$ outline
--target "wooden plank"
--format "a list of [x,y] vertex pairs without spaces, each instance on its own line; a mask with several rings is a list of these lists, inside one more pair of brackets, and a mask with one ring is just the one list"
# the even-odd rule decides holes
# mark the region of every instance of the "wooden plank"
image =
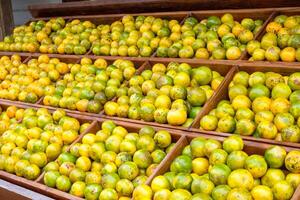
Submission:
[[39,199],[48,200],[52,200],[52,198],[47,197],[43,195],[39,194],[24,188],[8,182],[3,180],[0,180],[0,195],[1,199],[18,200],[28,200],[33,199],[37,200]]
[[14,25],[14,22],[12,13],[12,9],[11,0],[0,0],[0,39],[3,40],[3,38],[7,35],[11,33]]
[[86,1],[84,0],[62,0],[63,4],[65,2],[71,2],[82,1]]
[[[172,11],[195,10],[203,10],[208,9],[212,10],[221,9],[231,9],[252,8],[254,7],[259,8],[263,8],[270,7],[270,1],[252,0],[244,1],[236,0],[232,0],[222,1],[222,3],[218,0],[148,0],[100,0],[96,1],[86,1],[68,2],[61,4],[55,4],[33,5],[28,7],[30,11],[34,17],[57,16],[64,16],[72,13],[72,15],[100,14],[117,13],[122,13],[147,12]],[[300,6],[300,0],[291,0],[287,1],[283,0],[273,0],[271,4],[272,7],[285,7],[289,6],[291,7]]]

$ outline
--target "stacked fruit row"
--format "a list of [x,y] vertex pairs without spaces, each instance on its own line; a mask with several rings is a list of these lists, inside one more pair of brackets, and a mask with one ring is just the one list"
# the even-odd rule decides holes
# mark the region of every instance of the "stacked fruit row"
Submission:
[[[127,84],[127,80],[133,77],[136,72],[135,64],[128,60],[124,60],[120,59],[116,60],[112,63],[108,63],[106,60],[99,58],[94,61],[88,58],[82,58],[78,64],[73,63],[68,65],[68,73],[66,74],[52,86],[45,88],[46,91],[43,100],[43,104],[57,107],[66,108],[72,110],[77,110],[83,112],[98,113],[103,109],[103,105],[108,101],[113,99],[114,97],[122,95],[125,91],[123,89]],[[42,55],[43,57],[47,57],[46,55]]]
[[286,76],[273,72],[255,72],[250,74],[245,71],[241,71],[236,73],[228,87],[228,94],[229,100],[223,100],[217,104],[216,108],[212,110],[200,120],[200,128],[207,131],[214,131],[228,133],[233,133],[246,136],[252,136],[267,139],[274,139],[279,141],[300,143],[300,72],[291,73]]
[[169,20],[151,16],[140,16],[134,17],[130,15],[126,15],[122,19],[109,24],[95,24],[90,21],[81,21],[77,19],[67,22],[62,18],[53,18],[48,21],[39,21],[16,27],[12,35],[7,37],[0,44],[0,50],[7,51],[19,51],[49,53],[72,54],[82,55],[86,53],[90,50],[96,55],[127,56],[135,57],[140,56],[145,57],[149,57],[155,52],[158,57],[174,57],[189,58],[193,57],[206,59],[210,58],[215,59],[226,59],[235,60],[240,58],[242,51],[244,51],[248,42],[254,39],[256,33],[259,31],[263,24],[263,20],[253,20],[249,18],[242,19],[240,22],[236,22],[232,14],[228,13],[221,17],[211,16],[202,19],[198,19],[194,17],[188,17],[183,22],[173,19]]
[[176,157],[170,162],[169,171],[160,171],[161,175],[156,176],[152,181],[150,185],[141,185],[137,187],[133,193],[134,200],[144,199],[165,200],[169,199],[173,200],[177,199],[206,200],[231,200],[252,199],[256,200],[267,199],[265,200],[279,199],[286,200],[291,199],[300,182],[299,165],[296,160],[300,159],[300,152],[295,150],[291,151],[287,153],[285,149],[279,146],[272,146],[267,149],[261,154],[257,154],[244,150],[244,144],[242,139],[238,136],[233,136],[226,138],[222,143],[216,140],[199,137],[192,139],[190,143],[182,149],[182,154]]
[[84,112],[86,111],[95,113],[99,113],[102,109],[104,103],[109,100],[115,97],[118,92],[118,88],[133,76],[136,71],[134,63],[127,60],[117,60],[110,65],[106,60],[100,58],[94,61],[87,58],[82,58],[79,64],[75,64],[78,59],[74,59],[73,63],[67,63],[62,61],[57,58],[50,58],[46,55],[41,55],[37,58],[33,58],[22,64],[20,55],[14,55],[10,57],[4,56],[0,58],[0,70],[1,74],[0,81],[0,98],[5,99],[30,103],[35,103],[44,96],[43,101],[44,105],[50,105],[56,107],[67,108],[71,110],[78,110]]
[[[94,60],[87,58],[82,58],[78,64],[72,63],[67,64],[56,58],[50,58],[46,55],[41,55],[37,59],[33,58],[25,64],[21,62],[21,56],[14,55],[10,58],[4,56],[0,58],[3,74],[1,85],[1,98],[23,101],[33,103],[43,96],[43,104],[47,106],[58,107],[85,112],[99,113],[103,110],[106,115],[158,123],[190,127],[198,113],[223,81],[224,76],[204,65],[199,66],[173,62],[167,63],[144,64],[120,59],[111,63],[101,58]],[[202,130],[237,134],[287,142],[300,142],[299,91],[299,72],[291,73],[286,76],[272,72],[255,72],[251,74],[242,71],[235,74],[228,88],[228,95],[229,101],[222,101],[218,103],[217,107],[200,119],[200,126]],[[141,69],[136,70],[137,65],[142,65]]]
[[211,14],[205,17],[191,16],[181,20],[175,19],[165,19],[164,15],[161,17],[146,16],[140,15],[135,17],[130,15],[125,15],[121,19],[108,24],[94,24],[92,21],[75,19],[68,22],[64,19],[60,17],[56,18],[52,18],[48,21],[39,20],[15,28],[12,35],[5,37],[4,41],[0,43],[0,50],[2,51],[54,53],[83,55],[91,51],[94,55],[142,57],[149,57],[154,54],[159,57],[169,57],[213,59],[223,59],[236,60],[241,58],[242,52],[246,50],[251,57],[250,60],[264,60],[275,61],[280,60],[288,62],[300,61],[299,38],[299,15],[277,15],[272,22],[268,23],[265,29],[266,33],[260,41],[255,40],[260,30],[263,26],[263,19],[258,19],[254,20],[249,17],[241,19],[238,21],[229,12],[219,17]]

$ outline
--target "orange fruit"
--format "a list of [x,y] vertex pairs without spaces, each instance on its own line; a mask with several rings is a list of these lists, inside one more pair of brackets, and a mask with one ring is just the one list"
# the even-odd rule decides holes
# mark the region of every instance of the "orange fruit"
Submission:
[[251,190],[253,186],[254,182],[253,176],[252,175],[248,170],[242,169],[239,169],[232,171],[228,178],[228,185],[232,188],[244,188],[248,190]]

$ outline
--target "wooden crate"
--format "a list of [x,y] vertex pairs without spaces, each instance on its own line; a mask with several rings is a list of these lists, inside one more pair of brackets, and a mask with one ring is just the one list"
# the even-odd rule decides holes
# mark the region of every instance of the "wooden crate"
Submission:
[[[194,122],[190,130],[193,132],[208,134],[214,135],[218,135],[226,137],[232,134],[230,133],[222,133],[214,131],[207,131],[199,129],[200,125],[200,120],[206,115],[213,109],[216,108],[217,104],[222,100],[228,100],[228,87],[234,76],[238,71],[245,71],[251,73],[258,71],[265,72],[275,72],[279,73],[283,75],[287,75],[300,70],[300,66],[289,66],[279,65],[275,67],[274,65],[270,66],[266,66],[262,63],[261,65],[257,65],[253,63],[244,63],[246,64],[241,64],[232,70],[227,77],[224,83],[219,89],[216,95],[212,97],[211,101],[206,104],[201,112],[197,117],[198,117]],[[246,140],[265,143],[270,144],[279,145],[283,145],[298,148],[300,147],[300,143],[282,142],[269,139],[256,138],[251,136],[242,136],[242,138]]]
[[[265,23],[263,28],[254,39],[259,41],[260,43],[262,38],[267,32],[266,31],[266,29],[267,25],[274,20],[276,16],[281,15],[293,16],[294,15],[300,15],[300,8],[296,7],[294,8],[293,8],[285,10],[276,10],[269,16],[268,23]],[[272,62],[265,60],[267,61],[260,61],[258,62],[263,62],[270,63],[276,65],[283,65],[287,63],[296,65],[300,65],[299,62],[288,62],[278,61]],[[242,57],[243,60],[248,60],[251,56],[246,52],[245,51]],[[256,61],[251,61],[254,62]]]
[[[17,53],[17,55],[20,55],[21,59],[23,64],[27,64],[31,59],[37,59],[41,54],[36,55],[25,53]],[[80,61],[79,57],[70,55],[66,56],[62,55],[63,56],[59,56],[59,60],[66,63],[76,63]],[[1,52],[0,56],[7,56],[9,57],[13,55],[13,52]],[[35,104],[39,104],[42,103],[43,97],[40,97],[37,102],[33,103]],[[19,103],[23,103],[25,102],[18,101],[14,101],[3,99],[4,101],[11,102]],[[49,55],[50,58],[57,58],[57,57],[53,55]],[[61,76],[60,78],[62,78]]]
[[[230,72],[235,66],[233,65],[221,63],[217,63],[211,64],[206,62],[205,60],[201,61],[197,60],[192,60],[195,62],[191,62],[191,61],[187,59],[186,62],[182,62],[181,59],[174,59],[177,60],[171,59],[164,59],[162,58],[158,60],[156,59],[151,60],[147,62],[139,69],[137,73],[139,74],[148,69],[152,69],[152,66],[156,64],[157,63],[161,63],[167,65],[171,62],[186,63],[188,63],[192,68],[202,66],[207,66],[211,69],[220,73],[224,78],[223,82],[221,83],[219,87],[214,93],[211,98],[207,100],[208,101],[204,104],[209,104],[209,103],[218,92],[220,87],[225,84],[225,82],[229,77],[227,76],[230,76]],[[104,118],[113,120],[115,119],[131,123],[139,123],[151,126],[157,126],[162,127],[168,129],[187,130],[190,128],[188,127],[178,126],[174,126],[167,124],[162,124],[154,122],[148,122],[141,120],[135,120],[127,118],[122,118],[114,116],[112,117],[107,115],[106,116],[104,112],[102,112]],[[198,115],[202,112],[199,112],[195,120],[198,119]],[[117,101],[116,97],[114,100]]]
[[[221,10],[216,13],[213,11],[198,11],[192,12],[192,16],[193,16],[200,20],[203,19],[207,18],[207,16],[215,15],[219,17],[227,13],[231,13],[234,18],[234,20],[240,22],[245,18],[251,18],[254,20],[263,20],[263,24],[261,28],[254,36],[253,40],[257,39],[261,34],[267,25],[273,17],[275,15],[276,11],[267,9],[262,9],[261,8],[259,12],[256,12],[252,9],[244,9],[242,13],[241,10],[237,10],[231,9],[233,10]],[[239,59],[240,60],[245,58],[247,54],[247,53],[246,49],[241,55]]]
[[[163,164],[162,164],[160,168],[156,169],[152,176],[147,180],[147,184],[150,185],[154,177],[161,175],[169,171],[170,166],[174,159],[179,156],[182,152],[185,146],[189,145],[192,139],[199,137],[202,137],[208,139],[214,139],[223,142],[225,138],[220,136],[205,135],[199,134],[193,134],[189,135],[186,135],[182,136],[175,146],[165,159]],[[273,145],[269,144],[261,144],[256,142],[250,141],[245,141],[244,139],[244,147],[243,151],[244,151],[249,155],[257,154],[263,156],[265,151],[266,150]],[[298,186],[293,195],[291,199],[292,200],[299,200],[300,198],[300,186]],[[287,152],[289,152],[293,150],[299,150],[298,148],[288,147],[284,147]],[[287,169],[283,168],[281,169],[285,170]]]
[[[39,179],[38,177],[37,179],[32,181],[22,177],[20,177],[14,174],[9,173],[5,171],[0,170],[0,178],[7,181],[21,186],[32,190],[36,187],[35,182],[36,184]],[[87,123],[87,122],[92,124],[85,130],[85,131],[78,135],[78,138],[80,138],[85,134],[89,132],[94,125],[95,123],[93,120],[93,118],[84,116],[74,115],[67,113],[67,117],[68,116],[78,119],[76,120],[79,120],[80,124]],[[28,108],[39,109],[36,107],[34,107],[30,105],[22,104],[15,104],[11,102],[7,102],[0,100],[0,106],[5,110],[7,107],[12,106],[16,106],[17,108],[28,109]],[[53,114],[54,110],[50,110],[49,110],[51,114],[52,112]],[[38,192],[40,191],[34,190]]]

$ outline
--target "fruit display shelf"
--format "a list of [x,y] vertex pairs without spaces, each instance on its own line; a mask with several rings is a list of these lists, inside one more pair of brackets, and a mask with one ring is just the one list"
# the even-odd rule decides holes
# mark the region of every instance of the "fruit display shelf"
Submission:
[[[52,54],[46,54],[51,58],[57,58],[66,63],[73,63],[78,64],[83,57],[89,58],[93,61],[99,58],[105,59],[109,65],[118,59],[129,60],[133,62],[136,69],[136,74],[140,75],[145,70],[150,69],[157,63],[161,63],[167,65],[172,62],[182,63],[186,63],[193,67],[207,66],[223,75],[224,79],[214,93],[203,106],[203,108],[196,116],[192,123],[189,127],[175,126],[144,121],[105,115],[103,108],[99,113],[91,113],[63,108],[67,115],[77,119],[83,123],[88,122],[92,124],[74,140],[68,150],[77,142],[81,142],[83,137],[89,133],[96,133],[100,128],[102,123],[107,120],[111,120],[130,131],[135,132],[146,126],[151,126],[157,131],[162,130],[166,130],[170,132],[173,142],[176,142],[175,146],[166,156],[153,173],[147,180],[146,184],[150,186],[152,181],[156,176],[161,175],[167,172],[173,160],[180,155],[185,146],[189,144],[191,140],[199,136],[209,139],[214,139],[221,141],[233,134],[214,131],[207,131],[199,129],[201,119],[217,106],[221,100],[228,100],[228,88],[236,73],[240,71],[245,71],[249,73],[258,72],[275,72],[284,75],[290,75],[291,73],[300,72],[300,67],[299,62],[265,61],[248,61],[250,56],[245,49],[237,60],[219,60],[188,58],[164,58],[158,57],[156,51],[147,57],[109,56],[95,56],[90,48],[84,55]],[[283,14],[288,16],[300,14],[300,7],[293,8],[273,8],[257,9],[225,10],[191,11],[169,12],[143,13],[129,14],[135,17],[142,15],[145,16],[152,16],[170,20],[176,18],[182,25],[187,17],[194,17],[199,21],[213,15],[220,17],[226,13],[230,13],[236,21],[240,21],[245,18],[260,19],[264,20],[263,24],[260,30],[254,35],[253,40],[261,41],[266,32],[267,25],[274,20],[276,16]],[[41,174],[36,180],[32,181],[0,170],[0,178],[56,199],[83,199],[47,186],[43,183],[44,173]],[[255,154],[263,155],[264,151],[273,145],[283,146],[287,152],[300,149],[300,143],[285,142],[248,136],[241,136],[245,142],[244,151],[250,155]],[[97,25],[102,24],[110,24],[116,21],[121,21],[126,14],[111,14],[103,15],[67,16],[63,17],[67,23],[75,19],[83,20],[89,20]],[[47,106],[43,104],[44,95],[35,103],[26,103],[19,101],[13,101],[0,99],[0,105],[4,110],[10,106],[15,106],[19,108],[35,108],[33,109],[46,108],[52,113],[59,107]],[[28,63],[29,60],[38,58],[43,53],[37,52],[32,53],[26,52],[12,52],[0,51],[0,56],[10,56],[17,54],[21,56],[22,63]],[[300,186],[298,186],[291,200],[300,199]],[[27,22],[27,26],[30,22],[41,20],[51,20],[50,16],[43,18],[34,18]],[[113,98],[112,101],[116,102],[118,98]],[[60,79],[64,78],[60,75]]]
[[[180,155],[185,146],[188,145],[191,140],[198,137],[202,137],[208,139],[214,139],[222,142],[226,137],[218,135],[212,135],[204,133],[191,133],[184,131],[176,130],[168,130],[172,137],[172,141],[176,142],[174,146],[171,150],[148,178],[145,184],[150,186],[153,179],[159,175],[161,175],[166,172],[169,168],[172,162],[176,157]],[[23,187],[27,188],[36,192],[46,195],[55,199],[83,199],[67,193],[47,186],[43,183],[45,173],[42,173],[37,179],[33,181],[8,173],[4,171],[0,171],[0,176],[2,179]],[[87,116],[76,115],[72,114],[67,114],[70,116],[76,118],[81,121],[89,121],[93,120],[91,126],[74,141],[68,149],[70,150],[76,143],[81,141],[84,136],[89,133],[96,133],[100,129],[101,125],[107,119],[99,118],[95,119],[95,118]],[[264,151],[268,148],[272,146],[272,144],[265,143],[265,144],[258,143],[254,141],[250,141],[246,139],[244,142],[244,151],[249,155],[256,154],[263,155]],[[145,127],[144,125],[129,123],[127,122],[114,120],[114,122],[117,126],[121,126],[125,128],[129,132],[138,132],[141,128]],[[298,199],[300,194],[299,191],[300,191],[299,186],[291,199],[294,200]],[[281,146],[288,152],[295,150],[299,150],[299,148],[285,146]],[[155,131],[166,130],[166,129],[158,127],[153,127]],[[31,108],[30,106],[16,105],[17,107],[22,108]],[[11,104],[0,103],[3,108],[5,108]]]
[[[218,103],[223,100],[229,100],[228,94],[229,90],[228,88],[236,73],[240,71],[244,71],[250,74],[257,72],[273,72],[281,74],[286,76],[296,72],[300,72],[300,67],[295,66],[293,67],[283,66],[280,64],[275,64],[271,66],[267,66],[262,62],[258,65],[250,62],[248,63],[238,65],[234,70],[233,68],[233,73],[230,73],[228,78],[220,88],[219,93],[212,98],[210,102],[206,104],[201,112],[197,117],[190,129],[190,131],[197,133],[202,133],[216,135],[220,135],[226,137],[232,134],[230,133],[225,133],[214,131],[210,131],[204,130],[199,128],[201,119],[208,114],[212,110],[217,107]],[[273,139],[267,139],[259,138],[251,136],[241,136],[246,140],[259,142],[277,145],[284,145],[292,147],[299,148],[300,144],[298,143],[289,142],[277,141]]]
[[[198,113],[193,123],[190,127],[174,126],[167,124],[161,124],[153,122],[148,122],[141,120],[136,120],[105,115],[104,111],[102,109],[99,114],[77,111],[78,110],[63,109],[68,113],[77,115],[88,116],[97,118],[102,117],[108,119],[123,121],[127,122],[160,127],[167,129],[174,129],[188,131],[204,132],[211,134],[223,135],[228,136],[226,133],[219,133],[210,131],[198,130],[200,119],[207,113],[222,99],[226,92],[229,84],[237,70],[245,68],[246,70],[255,71],[262,71],[287,72],[291,73],[300,69],[298,65],[290,65],[287,63],[277,64],[261,61],[257,62],[241,61],[233,61],[230,65],[228,61],[213,60],[209,61],[205,60],[189,59],[167,58],[150,58],[148,62],[141,59],[131,58],[130,59],[135,65],[137,69],[137,74],[141,74],[144,70],[149,69],[156,63],[161,63],[166,65],[170,62],[187,63],[193,67],[198,66],[208,66],[215,70],[225,77],[223,81],[211,97],[205,104],[202,111]],[[63,61],[73,63],[79,63],[82,57],[86,57],[94,60],[100,57],[96,56],[87,56],[65,55],[49,55],[50,58],[58,58]],[[33,104],[1,99],[1,101],[12,105],[17,104],[28,106],[33,106],[39,108],[45,108],[54,111],[58,108],[55,107],[43,105],[43,97],[41,97],[37,103]],[[269,142],[276,144],[281,144],[281,142],[259,138],[244,136],[243,137],[254,141]],[[38,58],[38,55],[33,55],[28,57],[22,55],[22,59],[25,63],[32,58]],[[112,62],[114,61],[114,57],[106,57],[108,63]],[[286,143],[286,145],[299,146],[297,143]],[[115,97],[112,101],[118,101]]]
[[[231,13],[233,17],[239,21],[244,18],[261,19],[265,21],[258,32],[254,34],[253,39],[258,39],[261,35],[267,25],[270,21],[272,19],[280,12],[284,12],[287,10],[294,10],[295,12],[299,12],[298,8],[265,8],[263,9],[249,9],[233,10],[235,9],[227,10],[220,10],[198,11],[192,11],[170,12],[148,13],[142,13],[130,14],[133,16],[138,16],[142,15],[145,16],[149,16],[160,17],[164,19],[173,19],[178,20],[182,24],[184,20],[188,17],[194,17],[199,20],[205,19],[209,16],[217,16],[221,17],[224,13]],[[108,24],[116,20],[120,20],[125,14],[113,14],[108,15],[96,15],[74,16],[64,16],[63,18],[68,22],[75,19],[84,20],[89,20],[96,24],[96,25],[101,24]],[[33,18],[26,24],[40,20],[50,20],[50,18]],[[245,50],[240,57],[239,60],[247,58],[247,54]],[[93,55],[92,50],[90,50],[85,53],[85,55]],[[157,57],[155,50],[150,57]]]
[[[233,69],[235,65],[227,62],[219,61],[213,61],[213,64],[205,60],[173,59],[163,59],[163,58],[146,61],[134,58],[131,58],[130,61],[135,65],[136,69],[136,74],[140,75],[143,71],[151,69],[154,65],[159,63],[167,66],[169,63],[176,62],[180,64],[185,63],[189,65],[193,68],[203,66],[207,66],[212,70],[217,72],[224,77],[224,80],[221,82],[219,87],[224,84],[223,82],[227,80],[227,76]],[[172,126],[168,124],[161,124],[152,122],[148,122],[141,120],[134,120],[123,118],[116,118],[115,116],[111,117],[104,113],[103,109],[98,113],[94,113],[84,112],[76,110],[72,110],[65,108],[61,108],[68,112],[73,114],[90,116],[97,117],[103,117],[109,119],[115,119],[129,121],[127,122],[140,123],[155,126],[160,126],[166,128],[176,128],[184,130],[188,130],[188,127],[184,128],[179,126]],[[82,58],[90,58],[93,62],[99,57],[95,56],[85,56],[63,55],[49,55],[49,58],[58,58],[61,62],[70,63],[80,63]],[[43,107],[49,109],[54,110],[57,108],[50,105],[45,105],[43,100],[45,96],[42,96],[36,103],[32,104],[18,101],[14,101],[3,99],[1,101],[35,106],[39,107]],[[34,55],[23,58],[25,63],[32,59],[37,59],[39,55]],[[106,61],[109,65],[116,60],[112,57],[106,57]],[[216,95],[219,91],[217,87],[211,95]],[[128,81],[124,81],[124,85],[128,85]],[[62,76],[56,81],[59,81],[64,77]],[[113,101],[117,101],[116,97],[111,100]],[[209,98],[205,103],[209,102],[211,98]]]

